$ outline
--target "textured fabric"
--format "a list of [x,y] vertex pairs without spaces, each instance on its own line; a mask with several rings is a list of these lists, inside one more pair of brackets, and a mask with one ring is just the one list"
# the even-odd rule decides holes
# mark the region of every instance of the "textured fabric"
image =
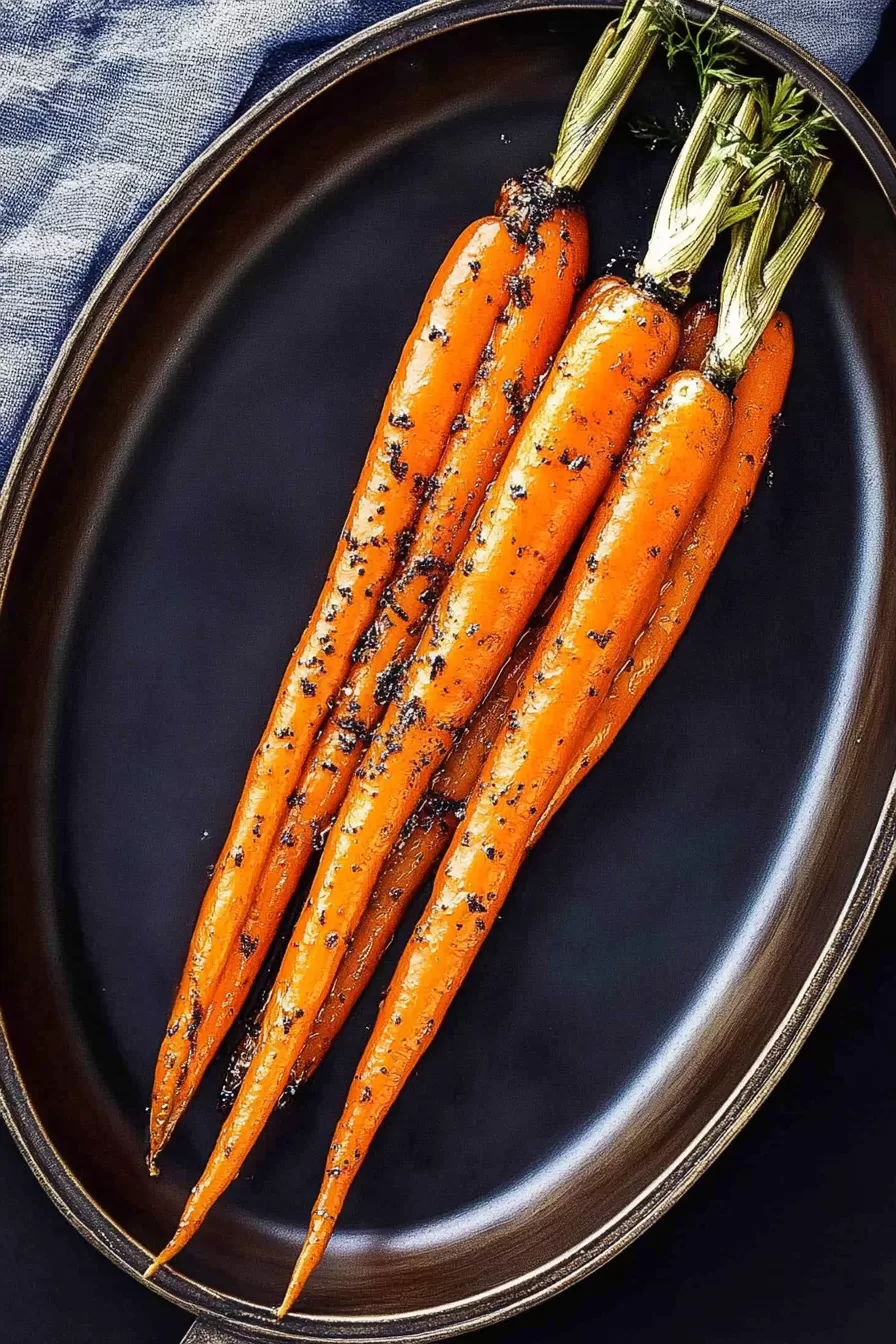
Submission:
[[[128,233],[192,158],[265,90],[332,43],[404,7],[399,0],[0,0],[0,480],[4,473],[33,401],[66,333],[89,292]],[[886,0],[744,0],[742,7],[785,32],[848,78],[872,48]]]
[[822,61],[843,79],[849,79],[869,55],[877,36],[881,16],[890,0],[727,0],[731,4],[781,32]]

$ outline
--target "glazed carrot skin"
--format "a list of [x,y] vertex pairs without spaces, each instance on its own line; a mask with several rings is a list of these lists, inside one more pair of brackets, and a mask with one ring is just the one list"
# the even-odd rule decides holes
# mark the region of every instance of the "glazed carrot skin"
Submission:
[[498,217],[487,217],[466,228],[450,251],[429,290],[390,387],[333,562],[314,613],[289,662],[261,742],[255,752],[231,828],[202,905],[157,1066],[150,1129],[151,1157],[188,1061],[198,1024],[248,910],[257,879],[279,829],[285,802],[303,766],[313,738],[345,676],[354,647],[370,621],[400,553],[402,538],[421,506],[415,480],[436,470],[452,420],[459,414],[495,318],[508,299],[507,277],[519,267],[522,250]]
[[290,1091],[309,1079],[339,1033],[368,984],[410,904],[446,848],[511,705],[556,598],[542,615],[536,617],[521,637],[489,695],[471,719],[408,826],[408,833],[400,840],[384,866],[371,899],[342,962],[330,992],[315,1021],[314,1027],[294,1066],[289,1083]]
[[256,1054],[204,1172],[189,1199],[174,1237],[146,1273],[151,1274],[184,1246],[237,1173],[283,1091],[389,853],[454,741],[504,662],[609,481],[614,463],[623,451],[634,420],[647,404],[650,389],[672,366],[679,338],[678,320],[659,303],[633,287],[620,283],[598,287],[574,324],[516,440],[415,653],[403,691],[387,713],[332,828],[310,895],[288,946],[267,1008]]
[[349,1188],[383,1119],[434,1037],[498,913],[525,856],[529,835],[561,776],[592,702],[602,697],[657,600],[669,556],[709,486],[731,424],[729,399],[697,372],[677,372],[655,398],[619,474],[594,518],[554,615],[543,636],[438,875],[433,895],[407,946],[384,1001],[328,1153],[327,1168],[303,1249],[279,1314],[285,1314],[321,1258]]
[[[329,928],[335,920],[343,938],[349,937],[393,845],[455,739],[503,663],[606,486],[635,417],[645,406],[651,385],[668,371],[678,340],[678,321],[655,301],[622,283],[600,286],[575,323],[499,477],[412,660],[405,685],[387,713],[332,829],[310,898],[317,919],[324,913]],[[304,958],[283,968],[283,979],[296,985],[297,1002],[306,1003],[298,978],[305,976]]]
[[339,807],[374,728],[379,721],[430,610],[467,537],[471,522],[507,453],[527,405],[565,333],[574,298],[587,266],[587,222],[572,192],[556,193],[559,203],[553,213],[525,232],[514,210],[514,184],[506,184],[498,208],[511,231],[526,248],[519,269],[510,281],[511,301],[495,323],[476,374],[451,431],[434,480],[418,479],[418,491],[425,500],[407,558],[383,594],[381,611],[353,653],[354,667],[290,797],[245,920],[235,937],[216,989],[194,1034],[186,1070],[161,1124],[154,1128],[154,1157],[161,1151],[203,1077],[206,1068],[243,1005],[307,863]]
[[681,327],[681,337],[674,368],[679,369],[699,370],[705,358],[710,345],[716,333],[718,322],[716,306],[707,300],[690,306],[683,316]]
[[[516,693],[551,610],[557,602],[555,597],[523,634],[496,683],[467,726],[383,868],[372,897],[306,1043],[294,1065],[284,1096],[290,1095],[313,1074],[361,997],[411,902],[446,849]],[[244,1036],[232,1058],[222,1090],[222,1105],[231,1106],[253,1055],[260,1028],[260,1019]]]
[[767,458],[776,419],[783,405],[793,362],[794,348],[792,326],[785,313],[779,311],[769,322],[735,389],[732,427],[716,477],[704,503],[672,559],[657,610],[632,648],[630,665],[624,666],[586,733],[586,746],[572,763],[529,843],[533,844],[576,786],[605,754],[668,659],[685,630],[717,562],[753,496]]

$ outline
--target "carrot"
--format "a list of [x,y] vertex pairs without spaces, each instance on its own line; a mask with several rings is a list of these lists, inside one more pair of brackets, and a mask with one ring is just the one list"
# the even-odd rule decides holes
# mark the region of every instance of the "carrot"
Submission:
[[679,369],[699,369],[702,364],[717,330],[717,317],[716,306],[707,300],[691,306],[682,318],[681,338],[674,368]]
[[162,1264],[187,1242],[214,1201],[233,1179],[282,1092],[389,853],[463,725],[500,668],[607,483],[636,416],[644,407],[651,386],[669,370],[677,346],[678,322],[658,302],[622,283],[601,293],[579,316],[505,463],[482,517],[443,593],[411,665],[404,690],[390,708],[353,782],[329,838],[309,897],[287,949],[265,1013],[258,1048],[208,1164],[186,1206],[177,1233],[158,1261]]
[[[686,627],[715,566],[753,495],[768,453],[775,422],[783,406],[793,361],[793,331],[787,315],[774,309],[801,258],[819,228],[824,213],[816,199],[832,165],[822,154],[820,136],[830,122],[822,108],[804,115],[805,94],[788,75],[778,80],[773,96],[762,95],[761,155],[747,177],[723,277],[718,320],[708,305],[696,305],[686,320],[687,336],[680,346],[679,361],[701,362],[706,373],[717,385],[734,390],[733,426],[715,484],[670,564],[662,598],[605,701],[598,707],[584,735],[584,743],[528,842],[534,844],[577,784],[604,755],[666,662]],[[769,182],[769,170],[779,174],[790,158],[802,173],[803,207],[772,258],[766,260],[785,194],[781,180]],[[748,224],[750,209],[759,208],[754,223]]]
[[257,1050],[205,1170],[191,1194],[173,1238],[145,1272],[152,1275],[191,1239],[213,1203],[232,1181],[282,1093],[390,851],[462,727],[498,671],[607,484],[637,415],[644,409],[652,386],[672,367],[680,332],[676,317],[644,290],[662,288],[678,301],[687,295],[690,274],[707,253],[743,172],[742,138],[755,127],[752,95],[716,86],[703,104],[683,150],[663,199],[649,250],[652,272],[641,269],[643,289],[622,283],[597,287],[581,310],[517,438],[413,658],[405,684],[378,731],[331,830],[312,889],[287,948],[264,1017]]
[[585,734],[588,743],[569,768],[529,842],[531,847],[576,786],[605,754],[668,659],[683,634],[719,558],[755,492],[768,453],[776,419],[784,401],[793,361],[793,332],[787,315],[778,311],[769,322],[736,387],[732,428],[717,476],[702,507],[672,559],[657,609],[633,647],[630,661],[622,669]]
[[[485,355],[451,431],[434,481],[419,481],[425,502],[407,558],[382,597],[382,610],[356,647],[353,667],[289,800],[278,838],[268,856],[248,914],[233,943],[217,988],[195,1033],[187,1069],[168,1108],[164,1125],[154,1126],[153,1157],[158,1155],[193,1095],[211,1059],[243,1005],[301,875],[344,796],[365,749],[412,652],[429,611],[468,534],[471,523],[510,446],[528,402],[564,334],[575,294],[587,266],[587,224],[570,190],[552,190],[543,175],[530,175],[526,183],[505,185],[498,210],[528,247],[512,283],[510,302],[494,326]],[[521,231],[521,215],[530,216],[533,195],[539,209],[528,235]]]
[[[434,338],[430,351],[441,351],[441,362],[431,358],[433,412],[426,417],[428,448],[455,423],[474,368],[469,365],[446,378],[445,352],[463,346],[482,372],[481,355],[490,367],[499,344],[510,393],[505,402],[496,395],[494,378],[483,378],[491,387],[470,409],[473,417],[465,462],[472,478],[487,468],[489,452],[496,467],[505,448],[487,443],[489,435],[505,436],[517,402],[524,396],[562,334],[564,295],[576,276],[584,239],[584,221],[572,205],[656,43],[652,11],[627,4],[618,24],[608,26],[591,55],[575,89],[561,127],[554,163],[548,174],[533,173],[505,187],[497,207],[503,224],[490,221],[502,246],[511,238],[534,254],[545,241],[539,230],[560,210],[559,239],[565,246],[556,253],[556,301],[539,273],[550,269],[550,258],[525,260],[511,287],[524,314],[534,282],[538,280],[539,309],[508,324],[513,330],[486,345],[487,332],[468,330],[448,313],[429,313],[418,328],[417,363],[427,369],[425,339]],[[154,1172],[156,1158],[197,1085],[225,1026],[252,979],[250,960],[263,942],[269,942],[313,841],[337,806],[345,778],[317,780],[314,796],[320,809],[304,816],[297,845],[295,827],[284,821],[283,800],[307,798],[310,790],[296,787],[296,778],[306,759],[310,735],[295,740],[296,725],[291,717],[286,725],[272,722],[263,747],[285,758],[274,770],[260,749],[254,771],[267,771],[251,798],[245,793],[238,816],[240,835],[231,834],[224,857],[204,903],[169,1027],[158,1058],[150,1121],[149,1166]],[[409,448],[422,432],[427,378],[414,385],[421,404],[405,405],[394,384],[381,424],[387,455],[379,473],[391,472],[387,480],[363,484],[345,539],[347,576],[331,575],[317,614],[339,616],[340,639],[327,625],[322,666],[301,670],[301,645],[290,667],[302,674],[289,676],[288,708],[302,710],[308,728],[313,702],[315,726],[345,674],[349,637],[354,644],[369,621],[388,576],[383,560],[392,568],[415,510],[405,496],[420,499],[435,462],[419,452],[412,462]],[[457,532],[450,522],[443,525],[446,565],[455,555],[474,511],[467,507]],[[470,257],[469,274],[477,285],[476,294],[490,302],[502,287]],[[251,908],[253,890],[278,836],[281,840],[256,908]],[[332,773],[333,754],[315,757],[315,775]],[[437,391],[449,387],[458,395],[447,417]],[[376,519],[389,517],[392,545],[386,546]],[[355,542],[381,543],[375,554]],[[346,742],[343,728],[337,729],[337,750]],[[279,864],[284,848],[300,850]],[[214,991],[228,961],[221,995]],[[311,688],[305,704],[297,692]],[[408,505],[399,519],[397,500]],[[486,479],[469,489],[484,490]],[[202,1032],[203,1019],[210,1013],[210,1022]],[[365,578],[359,593],[352,585]],[[359,742],[348,755],[359,755]],[[278,734],[293,733],[285,743]],[[391,495],[379,495],[384,484]],[[468,307],[472,289],[466,284]]]
[[[446,848],[507,713],[555,601],[555,597],[535,619],[521,637],[487,698],[476,711],[384,866],[371,899],[308,1038],[293,1067],[287,1089],[290,1093],[311,1077],[363,993],[410,904]],[[224,1104],[231,1104],[253,1054],[260,1029],[260,1019],[246,1034],[233,1056],[222,1093]]]
[[743,224],[736,228],[722,285],[723,307],[718,321],[696,306],[691,315],[689,357],[695,360],[715,324],[703,364],[708,374],[724,387],[734,385],[733,425],[717,478],[691,528],[671,560],[661,599],[647,626],[636,641],[629,660],[583,734],[584,744],[569,768],[529,841],[531,847],[580,781],[602,759],[651,684],[667,662],[690,619],[723,550],[753,496],[769,450],[775,422],[783,406],[793,362],[793,331],[786,313],[771,311],[819,226],[824,213],[815,201],[831,165],[825,158],[816,159],[807,187],[808,203],[771,261],[765,259],[781,204],[782,188],[776,183],[766,195],[751,234]]
[[420,502],[414,483],[417,476],[427,476],[436,468],[449,427],[460,410],[494,323],[494,302],[503,305],[509,296],[507,278],[518,266],[523,251],[499,218],[491,217],[473,223],[462,233],[438,271],[398,364],[324,589],[305,632],[291,658],[241,796],[231,828],[204,899],[158,1062],[154,1087],[153,1135],[165,1122],[172,1092],[188,1062],[194,1037],[233,940],[248,910],[254,887],[277,830],[284,805],[332,696],[341,686],[354,646],[372,617],[401,546],[402,535],[415,518]]
[[[497,684],[472,719],[412,820],[410,833],[395,847],[380,875],[370,903],[362,918],[311,1033],[294,1066],[288,1087],[291,1092],[310,1078],[338,1034],[370,980],[408,906],[452,837],[463,809],[456,806],[468,797],[506,714],[539,634],[539,627],[534,621],[520,640]],[[675,363],[676,368],[700,368],[717,327],[716,307],[708,301],[694,305],[682,318],[682,334]],[[731,452],[740,418],[746,413],[744,402],[753,363],[766,344],[767,336],[762,339],[737,390],[733,425],[720,472],[720,479]],[[226,1085],[232,1098],[254,1049],[254,1038],[241,1045]],[[608,712],[616,697],[616,688],[627,673],[624,667],[603,707]],[[755,433],[759,422],[751,414],[749,422]],[[741,508],[746,502],[744,490],[740,496]],[[663,597],[658,611],[666,605]]]
[[583,543],[556,612],[544,634],[473,795],[462,829],[456,834],[438,874],[433,895],[408,944],[385,999],[328,1152],[327,1169],[303,1249],[279,1315],[286,1313],[324,1252],[347,1193],[380,1124],[435,1035],[503,903],[524,857],[534,821],[548,802],[570,756],[570,747],[588,714],[590,699],[600,699],[659,595],[667,557],[707,489],[730,427],[729,400],[698,372],[672,373],[664,390],[654,400],[623,466]]
[[[660,596],[670,555],[674,555],[715,476],[733,423],[729,391],[742,380],[749,356],[766,327],[794,270],[819,227],[823,212],[814,199],[827,171],[820,163],[810,179],[810,199],[772,257],[766,260],[778,219],[784,189],[778,180],[765,189],[755,221],[736,225],[722,283],[719,324],[700,371],[679,371],[656,393],[617,480],[597,513],[554,614],[537,649],[440,871],[427,909],[410,940],[391,983],[335,1133],[309,1229],[278,1316],[285,1316],[323,1255],[352,1182],[383,1119],[429,1045],[500,910],[526,854],[534,830],[561,781],[582,737]],[[776,364],[780,382],[786,387],[790,356]]]

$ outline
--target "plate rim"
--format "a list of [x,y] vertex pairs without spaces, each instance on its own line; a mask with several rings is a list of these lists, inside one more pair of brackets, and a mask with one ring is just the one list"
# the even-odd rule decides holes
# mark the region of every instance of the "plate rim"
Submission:
[[[258,1305],[215,1291],[167,1267],[155,1281],[141,1279],[150,1254],[96,1205],[53,1146],[31,1106],[0,1016],[0,1113],[37,1180],[59,1210],[107,1258],[161,1296],[201,1318],[257,1338],[397,1341],[445,1338],[500,1321],[550,1297],[606,1263],[646,1230],[691,1187],[750,1119],[785,1072],[831,998],[861,942],[896,865],[896,775],[852,887],[821,953],[774,1035],[700,1133],[624,1211],[561,1256],[489,1290],[432,1308],[370,1316],[292,1314],[280,1327],[261,1318]],[[3,600],[29,504],[60,427],[99,348],[133,290],[179,228],[213,189],[275,128],[325,90],[377,59],[447,31],[505,15],[587,10],[607,15],[620,7],[602,0],[430,0],[352,35],[281,81],[201,151],[136,225],[85,302],[42,385],[0,489],[0,606]],[[796,44],[758,20],[722,4],[722,11],[754,52],[779,67],[796,68],[801,80],[828,108],[869,169],[896,215],[896,150],[858,97],[835,75]],[[704,16],[712,6],[687,0],[687,9]]]

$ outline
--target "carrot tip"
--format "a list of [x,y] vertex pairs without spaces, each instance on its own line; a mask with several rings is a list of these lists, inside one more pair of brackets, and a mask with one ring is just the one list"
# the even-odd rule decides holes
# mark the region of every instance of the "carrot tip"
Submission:
[[302,1256],[300,1256],[283,1299],[275,1313],[277,1318],[282,1320],[289,1312],[302,1292],[310,1272],[304,1265]]
[[155,1258],[150,1264],[144,1272],[142,1277],[146,1280],[149,1280],[153,1278],[163,1263],[160,1258]]

